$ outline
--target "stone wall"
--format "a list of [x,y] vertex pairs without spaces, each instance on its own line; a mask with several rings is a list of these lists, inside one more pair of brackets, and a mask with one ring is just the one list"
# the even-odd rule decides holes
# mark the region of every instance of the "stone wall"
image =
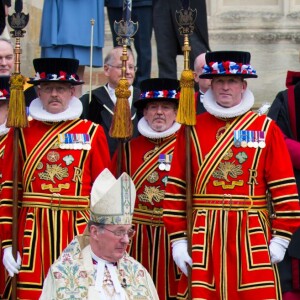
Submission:
[[[300,18],[300,0],[207,0],[209,32],[210,42],[212,50],[243,50],[250,51],[252,55],[251,63],[258,73],[258,79],[248,79],[249,85],[255,94],[257,107],[267,101],[271,102],[274,98],[278,91],[285,88],[285,79],[287,70],[300,70],[299,55],[300,34],[299,30]],[[24,0],[24,12],[30,14],[30,19],[25,36],[21,41],[23,51],[21,63],[21,71],[26,75],[33,75],[32,58],[40,56],[39,40],[41,13],[44,0]],[[101,69],[93,70],[93,86],[103,83],[104,80]],[[112,46],[109,27],[106,27],[104,55]],[[153,60],[152,77],[157,76],[156,61],[156,44],[153,36]],[[178,76],[182,69],[182,57],[178,57]],[[88,67],[85,73],[89,73]],[[12,7],[11,12],[15,9]]]
[[212,0],[207,2],[210,40],[212,50],[241,50],[250,51],[252,56],[251,64],[257,71],[258,79],[249,79],[248,82],[250,87],[253,91],[256,98],[256,106],[260,106],[263,102],[271,102],[279,90],[285,89],[285,80],[287,70],[300,71],[299,56],[299,52],[300,34],[299,30],[300,12],[300,0],[250,0]]

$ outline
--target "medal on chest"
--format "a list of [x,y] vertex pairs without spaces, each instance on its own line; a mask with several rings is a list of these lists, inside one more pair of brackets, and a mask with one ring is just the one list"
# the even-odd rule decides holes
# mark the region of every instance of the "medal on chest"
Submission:
[[90,138],[89,134],[83,133],[64,133],[58,135],[59,146],[61,149],[86,150],[90,150],[91,148]]
[[235,130],[234,133],[234,146],[238,148],[238,147],[249,148],[265,148],[266,145],[265,140],[265,132],[263,131],[242,130]]
[[159,154],[158,162],[158,166],[159,170],[164,171],[170,171],[170,167],[172,158],[172,154]]

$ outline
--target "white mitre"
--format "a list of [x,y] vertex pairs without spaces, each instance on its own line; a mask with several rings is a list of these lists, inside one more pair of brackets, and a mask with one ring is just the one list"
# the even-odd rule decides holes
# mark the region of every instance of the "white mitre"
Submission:
[[130,176],[124,172],[117,180],[108,169],[104,169],[98,176],[93,184],[91,192],[91,214],[90,218],[91,220],[100,224],[109,224],[128,225],[132,223],[132,218],[136,195],[136,190],[133,182]]

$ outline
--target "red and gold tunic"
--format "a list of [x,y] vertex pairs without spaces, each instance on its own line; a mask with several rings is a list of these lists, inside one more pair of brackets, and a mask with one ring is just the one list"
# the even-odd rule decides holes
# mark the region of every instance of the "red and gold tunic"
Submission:
[[[2,260],[2,251],[1,238],[0,240],[0,299],[2,298],[2,294],[4,290],[6,277],[6,273]],[[0,185],[2,182],[2,170],[4,163],[3,157],[5,146],[6,139],[7,137],[7,133],[1,135],[1,132],[0,134]]]
[[[51,264],[58,258],[62,251],[72,240],[74,236],[83,232],[89,217],[89,199],[92,183],[101,171],[106,167],[110,168],[110,158],[106,138],[102,127],[88,121],[77,119],[69,121],[50,123],[32,120],[27,128],[21,129],[18,147],[19,155],[19,178],[23,178],[19,183],[19,222],[18,227],[19,245],[18,249],[22,258],[22,264],[18,279],[18,296],[22,299],[38,299],[41,293],[43,281]],[[4,155],[5,165],[3,176],[2,198],[0,208],[0,218],[2,246],[7,247],[11,245],[12,239],[13,159],[13,132],[9,132]],[[79,147],[73,143],[72,149],[66,149],[59,137],[65,133],[80,139],[84,134],[91,147]]]
[[[192,243],[192,299],[199,299],[245,300],[254,299],[281,299],[281,295],[276,265],[271,265],[268,245],[271,238],[276,236],[289,240],[292,233],[300,225],[300,214],[297,190],[290,160],[282,135],[276,124],[265,116],[259,116],[251,111],[241,116],[225,121],[207,113],[197,116],[197,125],[192,127],[191,134],[192,188],[193,220]],[[164,205],[164,221],[172,242],[184,238],[187,230],[186,209],[185,150],[184,128],[178,134]],[[234,134],[242,131],[247,134],[260,132],[259,137],[264,135],[264,139],[252,142],[262,142],[261,146],[242,143],[243,147],[234,142]],[[179,285],[178,299],[185,299],[187,295],[187,277],[182,275]],[[276,217],[270,221],[266,193],[269,189]]]
[[168,165],[171,161],[176,137],[176,133],[166,138],[156,139],[150,139],[143,136],[140,136],[130,141],[123,149],[123,166],[122,170],[129,174],[135,184],[137,192],[133,221],[136,230],[136,234],[132,240],[129,253],[134,258],[140,262],[149,272],[157,289],[160,300],[172,299],[176,299],[177,289],[177,284],[179,277],[178,269],[174,263],[172,258],[169,239],[163,223],[162,217],[163,203],[168,175]]

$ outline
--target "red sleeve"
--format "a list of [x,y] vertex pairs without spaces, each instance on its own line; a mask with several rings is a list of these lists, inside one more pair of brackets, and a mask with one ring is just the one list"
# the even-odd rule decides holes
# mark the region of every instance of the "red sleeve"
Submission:
[[299,198],[296,184],[291,160],[281,130],[273,121],[271,134],[267,144],[269,144],[265,169],[265,178],[272,197],[273,206],[276,213],[276,218],[272,220],[272,233],[283,238],[289,239],[291,235],[300,225],[300,213]]
[[108,145],[107,139],[103,129],[101,125],[94,125],[98,127],[97,128],[95,135],[92,141],[92,158],[90,161],[90,167],[92,171],[91,177],[93,182],[102,171],[106,168],[108,168],[111,172],[111,160]]
[[163,202],[163,218],[166,229],[170,237],[171,241],[179,239],[185,238],[186,234],[186,228],[187,224],[186,219],[186,193],[185,170],[185,131],[184,126],[182,126],[177,136],[177,140],[175,145],[174,152],[171,165],[171,169],[168,177],[168,181],[166,189],[166,193],[165,198]]

